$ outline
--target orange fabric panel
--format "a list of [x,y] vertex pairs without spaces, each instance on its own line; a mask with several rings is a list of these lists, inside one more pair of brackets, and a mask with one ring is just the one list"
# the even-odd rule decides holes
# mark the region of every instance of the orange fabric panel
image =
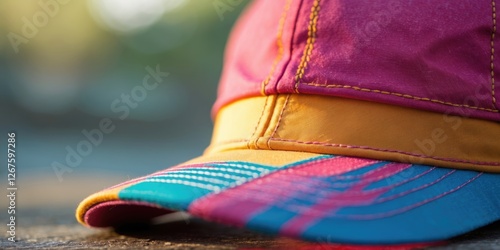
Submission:
[[268,149],[328,154],[336,154],[361,157],[467,169],[492,172],[500,172],[500,124],[492,121],[455,116],[408,108],[383,104],[343,98],[291,94],[248,98],[225,106],[217,116],[214,134],[211,146],[207,149],[207,153],[235,149]]

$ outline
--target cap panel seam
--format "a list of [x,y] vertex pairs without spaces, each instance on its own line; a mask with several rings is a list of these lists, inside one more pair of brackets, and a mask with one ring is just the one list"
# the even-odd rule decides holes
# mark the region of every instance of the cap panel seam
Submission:
[[295,76],[295,83],[294,87],[295,93],[300,93],[298,88],[301,80],[307,67],[308,63],[310,60],[316,39],[317,27],[319,16],[320,4],[320,0],[315,0],[311,8],[311,12],[310,17],[308,28],[308,36],[305,48],[300,62]]
[[266,87],[271,79],[275,71],[278,64],[281,60],[283,56],[284,51],[282,38],[283,30],[288,14],[292,0],[287,0],[286,2],[279,21],[278,27],[278,31],[276,39],[276,44],[278,48],[278,52],[275,58],[271,67],[271,69],[264,81],[262,81],[261,86],[261,93],[266,96]]
[[274,85],[274,89],[275,93],[279,93],[280,92],[278,87],[279,83],[287,71],[287,70],[290,66],[290,62],[293,60],[294,52],[294,43],[297,29],[299,29],[298,26],[298,22],[300,14],[300,12],[304,4],[304,0],[298,0],[297,9],[295,13],[294,18],[292,21],[293,26],[291,30],[291,36],[289,42],[288,40],[289,50],[288,52],[289,56],[283,62],[282,70],[276,76],[275,84]]
[[263,137],[266,132],[271,124],[275,111],[277,105],[278,97],[273,95],[269,95],[271,96],[266,96],[266,102],[262,112],[255,130],[251,138],[248,139],[247,147],[250,149],[262,149],[259,145],[259,139]]
[[[472,160],[462,160],[454,158],[450,158],[430,156],[419,154],[412,153],[405,151],[380,148],[367,146],[362,146],[346,144],[340,144],[328,143],[316,141],[304,141],[288,139],[276,138],[268,138],[268,141],[280,141],[296,143],[305,144],[311,144],[329,147],[343,148],[347,148],[362,149],[376,151],[394,153],[398,153],[403,154],[409,156],[425,158],[432,159],[449,162],[466,163],[470,164],[487,165],[500,166],[500,162],[470,161]],[[236,139],[232,140],[224,141],[217,143],[219,144],[211,146],[215,148],[222,145],[229,143],[244,142],[249,142],[249,139]]]
[[304,141],[288,139],[274,138],[270,138],[269,141],[280,141],[297,143],[302,144],[311,144],[330,147],[362,149],[369,150],[384,152],[394,153],[398,153],[410,156],[416,157],[433,159],[443,161],[452,162],[465,163],[483,165],[487,165],[500,166],[500,162],[490,162],[478,161],[462,160],[454,158],[450,158],[430,156],[419,154],[412,153],[404,151],[378,148],[367,146],[362,146],[343,144],[339,144],[329,143],[314,141]]
[[458,104],[424,97],[420,97],[407,94],[404,94],[396,92],[392,92],[376,89],[362,88],[350,85],[334,84],[328,84],[306,83],[300,83],[306,85],[327,88],[342,88],[356,90],[354,91],[370,92],[387,95],[391,95],[403,98],[417,100],[415,101],[420,101],[431,102],[446,105],[457,107],[461,107],[466,108],[479,110],[496,113],[500,112],[497,108],[493,109],[481,107],[473,106],[465,104]]
[[264,115],[268,102],[269,96],[267,96],[264,105],[262,109],[262,111],[257,123],[256,124],[253,132],[250,137],[251,138],[246,140],[248,140],[247,144],[247,148],[249,149],[251,148],[250,146],[252,139],[253,141],[254,136],[256,133],[261,122],[262,118]]
[[284,116],[285,111],[289,102],[290,96],[292,95],[287,95],[286,100],[285,98],[285,102],[283,105],[282,109],[281,109],[279,117],[275,127],[273,131],[267,140],[267,147],[270,149],[272,149],[270,145],[270,142],[272,138],[273,138],[280,126],[282,120]]
[[376,89],[362,88],[350,85],[332,84],[322,84],[301,82],[312,54],[317,35],[317,25],[319,17],[320,4],[320,0],[315,0],[311,12],[308,30],[308,35],[307,44],[300,62],[295,78],[295,92],[299,94],[299,85],[301,84],[318,87],[331,88],[341,88],[352,89],[358,91],[369,92],[390,95],[418,101],[431,102],[444,105],[479,110],[496,113],[499,113],[500,111],[496,105],[495,90],[494,65],[494,41],[496,34],[496,5],[495,0],[492,0],[492,28],[490,46],[491,44],[491,60],[490,65],[491,85],[491,89],[493,108],[488,108],[455,103],[424,97],[420,97],[407,94]]
[[491,47],[490,66],[491,86],[492,104],[495,109],[499,109],[496,107],[495,88],[495,81],[494,68],[494,64],[495,56],[494,58],[495,46],[496,26],[496,5],[495,0],[491,0],[492,12],[492,28],[490,45]]

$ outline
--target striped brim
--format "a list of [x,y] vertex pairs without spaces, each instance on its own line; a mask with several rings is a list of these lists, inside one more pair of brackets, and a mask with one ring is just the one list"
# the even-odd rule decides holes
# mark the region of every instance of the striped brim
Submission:
[[140,222],[146,222],[158,216],[174,211],[184,211],[204,219],[272,234],[292,237],[309,241],[366,244],[396,244],[437,241],[456,236],[500,219],[500,211],[492,208],[500,207],[500,175],[480,172],[350,157],[270,150],[232,150],[209,156],[203,156],[192,161],[140,178],[132,180],[90,196],[79,205],[77,217],[81,223],[94,227],[107,227]]

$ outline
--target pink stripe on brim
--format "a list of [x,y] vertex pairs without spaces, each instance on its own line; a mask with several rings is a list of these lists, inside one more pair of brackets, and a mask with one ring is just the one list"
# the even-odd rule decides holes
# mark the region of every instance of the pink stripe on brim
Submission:
[[294,171],[294,174],[304,176],[329,176],[342,174],[351,171],[376,163],[380,161],[370,159],[347,157],[336,157],[332,158],[327,158],[309,162],[294,168],[290,168],[289,171]]
[[[279,170],[264,177],[255,179],[242,185],[217,194],[207,196],[194,201],[190,206],[188,211],[197,216],[210,220],[214,218],[222,218],[225,220],[220,222],[236,226],[244,226],[248,219],[261,210],[266,208],[272,204],[272,202],[250,201],[246,201],[245,206],[241,206],[240,200],[233,198],[241,191],[243,195],[249,189],[258,189],[262,181],[271,181],[279,179],[285,175],[293,179],[305,178],[309,176],[323,176],[336,175],[355,170],[379,162],[375,160],[346,157],[335,157],[322,159],[306,163],[287,169]],[[283,190],[287,190],[286,183],[280,183]],[[291,180],[288,184],[293,185]]]

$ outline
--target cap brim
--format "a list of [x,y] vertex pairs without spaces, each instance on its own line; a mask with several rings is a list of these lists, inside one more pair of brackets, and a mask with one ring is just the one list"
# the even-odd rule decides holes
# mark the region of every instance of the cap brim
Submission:
[[287,236],[313,241],[364,244],[394,244],[437,241],[450,238],[483,226],[500,219],[500,175],[471,171],[349,157],[274,150],[231,150],[197,158],[189,162],[140,178],[129,181],[94,194],[83,201],[78,207],[77,218],[81,223],[94,227],[106,227],[146,221],[160,215],[179,210],[186,211],[195,216],[230,225],[241,226],[262,232]]

